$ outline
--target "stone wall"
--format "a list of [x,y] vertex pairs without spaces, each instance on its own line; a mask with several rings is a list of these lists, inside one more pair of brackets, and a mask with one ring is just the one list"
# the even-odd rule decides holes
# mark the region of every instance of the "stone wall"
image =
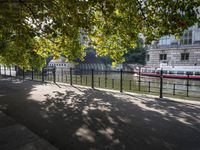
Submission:
[[[199,47],[185,48],[171,48],[159,49],[155,49],[147,50],[147,55],[149,55],[149,61],[146,61],[146,65],[149,66],[159,67],[160,65],[160,63],[165,63],[170,66],[196,66],[194,65],[200,66],[200,45]],[[181,60],[181,53],[189,53],[189,60]],[[167,60],[160,60],[159,56],[161,55],[159,54],[167,54]]]

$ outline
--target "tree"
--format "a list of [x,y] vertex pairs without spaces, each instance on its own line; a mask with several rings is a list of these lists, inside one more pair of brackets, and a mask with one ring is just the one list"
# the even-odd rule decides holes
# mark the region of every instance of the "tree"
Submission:
[[[105,56],[109,55],[115,62],[120,62],[124,61],[123,55],[127,50],[128,47],[135,47],[138,34],[143,33],[145,37],[145,42],[148,43],[166,34],[174,34],[178,36],[182,31],[195,23],[200,22],[199,15],[200,0],[186,0],[182,1],[178,0],[170,0],[166,1],[160,0],[73,0],[50,0],[1,0],[0,11],[0,60],[8,63],[19,64],[22,66],[27,67],[31,65],[32,58],[32,54],[37,54],[39,58],[42,57],[44,58],[50,55],[58,57],[63,53],[67,57],[69,61],[73,61],[76,58],[82,58],[85,56],[84,51],[85,48],[91,45],[97,50],[98,55]],[[86,42],[80,40],[81,38],[89,41]],[[14,55],[10,53],[16,53]]]
[[146,50],[145,49],[143,40],[140,38],[138,38],[137,43],[136,41],[137,45],[135,48],[129,48],[127,52],[127,54],[126,52],[124,56],[125,58],[125,62],[128,63],[135,63],[144,65],[145,63]]

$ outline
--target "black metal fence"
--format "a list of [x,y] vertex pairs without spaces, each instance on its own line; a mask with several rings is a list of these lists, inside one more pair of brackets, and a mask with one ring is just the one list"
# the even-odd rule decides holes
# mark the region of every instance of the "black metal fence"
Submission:
[[166,97],[164,96],[173,97],[184,98],[188,99],[189,98],[197,100],[200,98],[200,80],[191,80],[188,75],[188,79],[174,79],[164,78],[161,71],[160,77],[152,77],[143,75],[139,72],[123,71],[124,70],[116,71],[110,71],[104,70],[106,71],[90,70],[81,70],[70,68],[71,69],[61,68],[45,68],[40,71],[32,69],[32,70],[17,69],[12,67],[0,66],[0,75],[11,76],[16,76],[17,78],[33,80],[45,82],[49,82],[50,81],[55,83],[58,82],[67,83],[71,85],[79,85],[88,86],[92,88],[100,88],[117,90],[121,92],[125,91],[130,92],[150,94],[157,95],[161,98]]

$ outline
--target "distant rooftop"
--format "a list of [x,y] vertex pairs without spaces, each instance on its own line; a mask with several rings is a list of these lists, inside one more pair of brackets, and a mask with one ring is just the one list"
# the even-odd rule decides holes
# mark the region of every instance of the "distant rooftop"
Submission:
[[197,24],[193,26],[184,31],[182,37],[179,38],[181,39],[178,39],[174,36],[173,35],[169,35],[161,37],[158,41],[153,41],[151,45],[149,45],[148,50],[157,49],[177,48],[181,48],[179,49],[186,48],[191,48],[191,47],[195,48],[199,48],[200,46],[200,26]]

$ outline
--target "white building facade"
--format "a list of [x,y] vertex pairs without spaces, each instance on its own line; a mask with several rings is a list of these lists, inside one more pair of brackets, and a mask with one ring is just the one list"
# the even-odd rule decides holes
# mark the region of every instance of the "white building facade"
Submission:
[[183,35],[180,39],[176,39],[173,35],[161,37],[159,41],[155,41],[151,44],[147,50],[146,59],[146,64],[147,66],[156,67],[161,67],[162,65],[175,67],[176,66],[200,66],[200,26],[197,24],[187,29],[184,33],[183,31]]
[[52,60],[48,63],[48,67],[65,68],[66,69],[74,68],[74,64],[73,63],[67,62],[66,58],[61,56],[60,59],[56,60]]

